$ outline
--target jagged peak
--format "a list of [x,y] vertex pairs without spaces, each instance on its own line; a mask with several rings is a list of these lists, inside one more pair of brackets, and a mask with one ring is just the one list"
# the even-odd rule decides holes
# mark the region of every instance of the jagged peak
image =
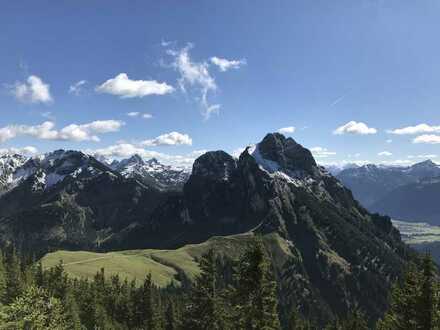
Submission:
[[145,163],[148,163],[150,165],[156,165],[161,164],[156,158],[152,158],[150,159]]
[[138,154],[135,154],[131,156],[128,160],[129,163],[144,164],[144,161],[142,157]]
[[270,133],[265,136],[261,142],[254,146],[247,149],[247,152],[252,155],[263,168],[270,172],[280,171],[292,173],[298,172],[305,172],[309,174],[315,174],[318,167],[311,152],[298,143],[293,139],[289,137],[287,138],[283,135],[279,133]]

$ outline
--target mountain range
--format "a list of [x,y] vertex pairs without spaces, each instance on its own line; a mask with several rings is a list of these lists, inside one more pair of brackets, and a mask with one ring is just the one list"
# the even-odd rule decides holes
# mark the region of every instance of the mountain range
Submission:
[[370,164],[362,166],[353,167],[342,170],[336,176],[344,185],[350,189],[357,200],[364,206],[371,211],[389,215],[396,219],[410,221],[424,221],[433,224],[440,224],[440,208],[436,202],[436,198],[440,193],[440,166],[429,160],[421,162],[408,167],[387,166]]
[[325,169],[316,163],[310,151],[293,140],[277,133],[267,134],[260,143],[245,149],[238,159],[222,151],[207,152],[195,160],[191,174],[162,165],[155,160],[145,161],[138,156],[111,163],[103,162],[81,152],[60,150],[41,156],[27,159],[19,155],[6,155],[1,158],[0,242],[40,256],[47,252],[63,249],[74,250],[103,251],[142,249],[173,249],[189,244],[202,243],[211,237],[252,233],[274,238],[270,250],[277,279],[283,294],[283,308],[298,307],[302,313],[314,314],[316,319],[327,320],[336,315],[343,315],[353,306],[358,306],[374,319],[380,316],[386,307],[388,290],[394,280],[399,277],[412,253],[401,240],[399,232],[393,227],[389,217],[371,214],[354,199],[351,192]]

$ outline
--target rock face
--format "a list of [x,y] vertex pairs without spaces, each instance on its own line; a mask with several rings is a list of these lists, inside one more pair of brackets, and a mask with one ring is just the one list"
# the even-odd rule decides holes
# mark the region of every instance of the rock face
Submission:
[[4,154],[0,156],[0,196],[9,190],[14,186],[15,180],[14,174],[16,170],[24,164],[27,158],[18,154]]
[[342,171],[337,174],[337,178],[347,187],[352,190],[356,199],[360,201],[362,205],[368,208],[376,203],[380,203],[380,201],[398,187],[413,183],[426,178],[431,178],[440,176],[440,167],[432,161],[429,160],[406,167],[380,166],[370,164],[358,167],[349,168]]
[[315,175],[315,172],[317,165],[310,151],[304,148],[299,144],[290,138],[286,138],[281,134],[275,133],[273,134],[269,134],[257,145],[253,149],[251,153],[257,161],[267,166],[264,168],[270,171],[281,170],[286,173],[304,175]]
[[[324,321],[336,315],[343,315],[351,307],[358,306],[373,318],[379,317],[386,308],[387,294],[392,281],[399,276],[410,254],[389,218],[370,214],[353,197],[350,191],[324,169],[317,165],[310,152],[290,138],[275,133],[267,135],[258,145],[247,148],[237,160],[223,151],[208,152],[195,160],[192,173],[182,191],[165,191],[107,169],[93,176],[80,177],[69,176],[48,189],[38,190],[30,189],[40,177],[34,176],[0,198],[0,237],[4,243],[13,243],[24,248],[40,251],[43,247],[103,250],[146,248],[175,248],[185,244],[202,242],[212,236],[244,233],[250,231],[279,237],[277,248],[270,251],[282,295],[282,306],[287,311],[296,305],[302,313]],[[6,204],[15,202],[14,206],[7,208]]]

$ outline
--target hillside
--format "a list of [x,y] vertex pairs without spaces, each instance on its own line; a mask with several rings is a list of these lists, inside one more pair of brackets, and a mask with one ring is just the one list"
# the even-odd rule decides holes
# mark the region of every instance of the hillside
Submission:
[[[151,273],[153,281],[160,286],[166,286],[172,282],[177,285],[181,285],[182,273],[188,279],[192,280],[199,272],[197,260],[211,248],[219,254],[235,259],[242,253],[254,235],[250,233],[237,235],[221,237],[213,237],[203,243],[186,245],[175,250],[157,250],[153,249],[131,250],[103,253],[83,251],[68,251],[62,250],[47,254],[41,260],[44,268],[54,267],[57,263],[62,262],[67,274],[74,278],[92,278],[103,267],[108,275],[118,274],[121,279],[136,280],[138,284],[142,283],[146,275]],[[282,239],[276,234],[269,234],[264,237],[264,241],[269,250],[273,252],[273,256],[280,256],[282,251],[287,251]],[[275,257],[276,268],[281,268],[282,262],[279,257]]]

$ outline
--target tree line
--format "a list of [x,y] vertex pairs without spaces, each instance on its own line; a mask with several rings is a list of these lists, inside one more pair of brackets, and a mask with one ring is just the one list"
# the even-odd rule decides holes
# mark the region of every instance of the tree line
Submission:
[[[13,249],[0,252],[0,329],[39,329],[74,330],[91,329],[95,330],[132,329],[163,330],[237,330],[265,330],[286,329],[309,330],[322,329],[293,309],[288,317],[281,318],[278,303],[279,294],[268,256],[261,240],[257,238],[243,253],[237,261],[228,260],[210,250],[198,260],[201,273],[191,282],[185,280],[180,288],[172,284],[164,288],[159,288],[153,283],[151,275],[147,275],[140,286],[117,275],[106,276],[104,268],[96,274],[92,280],[68,278],[61,263],[50,269],[43,269],[42,265],[17,255]],[[387,330],[408,329],[421,330],[440,329],[440,288],[435,265],[427,254],[419,264],[410,264],[403,280],[395,284],[390,296],[390,306],[380,321],[372,325],[360,310],[354,310],[342,319],[335,319],[324,328],[328,330],[357,330],[370,329]]]

